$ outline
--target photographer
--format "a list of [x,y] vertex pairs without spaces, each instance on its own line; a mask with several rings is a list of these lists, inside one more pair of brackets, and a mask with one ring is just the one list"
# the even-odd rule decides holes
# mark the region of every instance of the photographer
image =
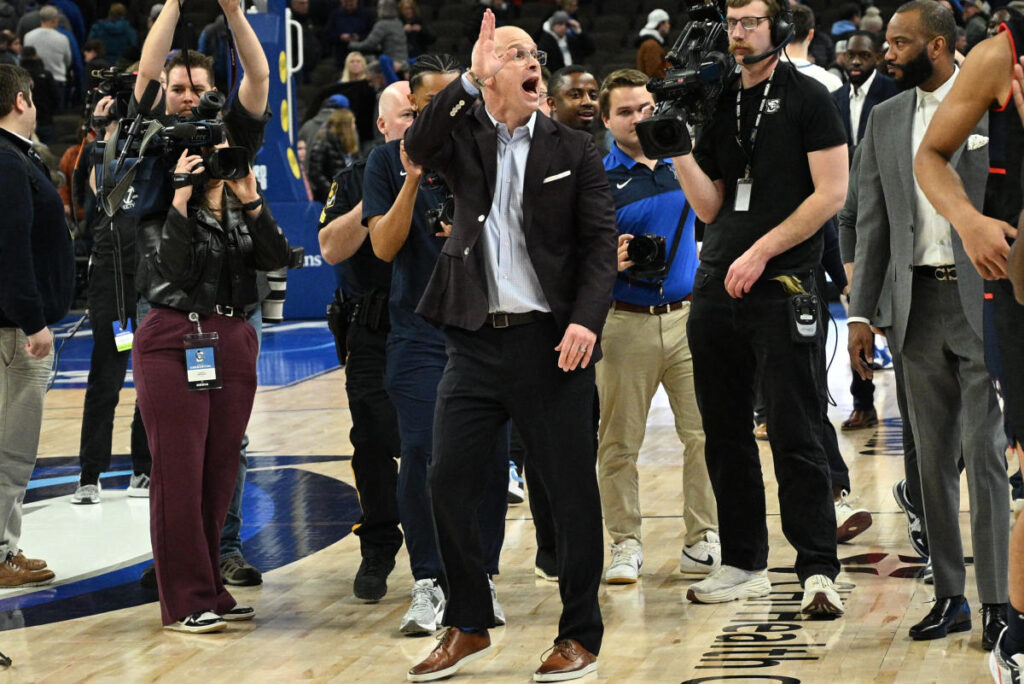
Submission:
[[[152,541],[163,623],[169,629],[197,633],[223,630],[226,620],[251,620],[254,609],[238,607],[223,585],[219,570],[220,533],[232,498],[239,463],[238,451],[252,407],[256,386],[257,338],[245,317],[260,305],[256,274],[288,266],[291,257],[289,243],[265,206],[252,170],[241,180],[206,179],[203,157],[185,150],[175,168],[173,204],[159,234],[143,233],[145,240],[156,240],[145,245],[136,286],[152,307],[136,336],[133,355],[140,409],[147,429],[153,458],[153,477],[151,491]],[[215,369],[215,380],[195,379],[203,361]],[[218,335],[219,340],[193,340],[194,333]]]
[[690,588],[687,598],[700,602],[718,602],[767,595],[771,587],[767,574],[768,545],[763,481],[758,450],[750,425],[755,377],[761,373],[784,533],[797,550],[796,572],[805,589],[801,610],[809,614],[840,614],[843,606],[833,581],[840,568],[836,554],[836,526],[828,464],[823,446],[818,369],[821,350],[813,271],[823,255],[821,226],[843,206],[848,176],[846,138],[838,112],[824,87],[779,61],[778,54],[791,36],[789,15],[776,0],[728,0],[726,12],[730,51],[740,64],[740,76],[721,95],[712,119],[697,140],[693,153],[680,157],[675,164],[686,197],[707,226],[695,285],[688,331],[705,434],[707,462],[718,506],[723,566]]
[[610,584],[636,583],[643,560],[637,462],[652,398],[659,385],[665,387],[675,419],[676,434],[685,446],[683,482],[685,535],[679,568],[684,574],[707,575],[720,565],[717,513],[704,453],[704,437],[693,384],[693,365],[686,333],[698,260],[694,230],[695,215],[679,185],[671,160],[647,159],[639,143],[635,125],[652,114],[655,99],[646,88],[648,77],[634,68],[614,71],[603,82],[599,95],[601,116],[615,142],[604,163],[616,208],[618,228],[618,275],[603,336],[604,359],[595,367],[601,411],[598,454],[598,480],[605,523],[613,542],[612,559],[604,579]]
[[[438,211],[449,192],[436,177],[408,160],[403,141],[395,140],[373,150],[367,162],[364,181],[363,218],[368,228],[373,251],[380,259],[393,263],[389,306],[391,327],[387,340],[385,387],[397,413],[401,448],[398,482],[398,507],[415,582],[411,605],[401,622],[401,631],[408,635],[430,633],[439,628],[446,598],[439,580],[443,575],[427,483],[427,466],[431,462],[435,405],[438,386],[448,359],[443,335],[415,312],[451,226],[444,226]],[[500,472],[493,472],[483,506],[479,508],[480,538],[486,553],[487,575],[497,574],[507,506],[507,458],[508,434],[497,442],[505,451]],[[411,67],[411,101],[420,113],[443,88],[459,77],[459,65],[451,55],[427,55],[420,56]],[[491,583],[491,595],[496,619],[505,622]]]

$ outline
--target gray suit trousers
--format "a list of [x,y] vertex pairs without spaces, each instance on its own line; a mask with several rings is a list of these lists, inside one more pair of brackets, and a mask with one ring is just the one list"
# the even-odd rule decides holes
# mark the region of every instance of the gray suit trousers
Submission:
[[983,603],[1007,602],[1008,578],[1009,499],[1000,408],[984,362],[983,342],[966,319],[956,281],[939,281],[915,275],[902,360],[910,413],[918,453],[926,530],[933,562],[936,598],[963,595],[966,576],[959,521],[960,499],[959,457],[962,449],[967,475],[972,536],[978,594]]

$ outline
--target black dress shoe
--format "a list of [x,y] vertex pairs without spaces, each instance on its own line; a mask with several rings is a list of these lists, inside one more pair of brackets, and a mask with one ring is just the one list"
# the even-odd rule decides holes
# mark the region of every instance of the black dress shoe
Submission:
[[914,640],[927,640],[946,637],[948,633],[955,632],[968,631],[972,628],[970,608],[967,601],[963,595],[937,599],[932,609],[922,621],[910,628],[909,635]]
[[1007,625],[1006,614],[1007,616],[1007,604],[984,604],[981,611],[983,623],[982,642],[984,650],[988,651],[992,650],[1001,632]]

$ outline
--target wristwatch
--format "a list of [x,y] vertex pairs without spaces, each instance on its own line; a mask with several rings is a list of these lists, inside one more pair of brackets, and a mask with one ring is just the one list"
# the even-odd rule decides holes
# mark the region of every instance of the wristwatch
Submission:
[[478,89],[483,90],[485,87],[485,81],[480,79],[472,70],[467,70],[466,74],[471,81]]

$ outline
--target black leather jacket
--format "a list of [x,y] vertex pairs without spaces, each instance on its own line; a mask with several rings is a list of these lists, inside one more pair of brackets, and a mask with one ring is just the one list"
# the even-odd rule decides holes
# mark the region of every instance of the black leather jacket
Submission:
[[[187,219],[172,206],[163,225],[158,222],[144,223],[140,228],[137,245],[140,255],[136,286],[140,294],[152,303],[184,311],[206,315],[213,314],[215,305],[228,306],[247,314],[256,308],[264,294],[259,291],[257,271],[271,271],[288,266],[290,259],[290,244],[265,203],[262,212],[254,220],[239,208],[226,208],[223,227],[207,210],[190,207]],[[221,289],[222,271],[229,268],[230,292]]]

